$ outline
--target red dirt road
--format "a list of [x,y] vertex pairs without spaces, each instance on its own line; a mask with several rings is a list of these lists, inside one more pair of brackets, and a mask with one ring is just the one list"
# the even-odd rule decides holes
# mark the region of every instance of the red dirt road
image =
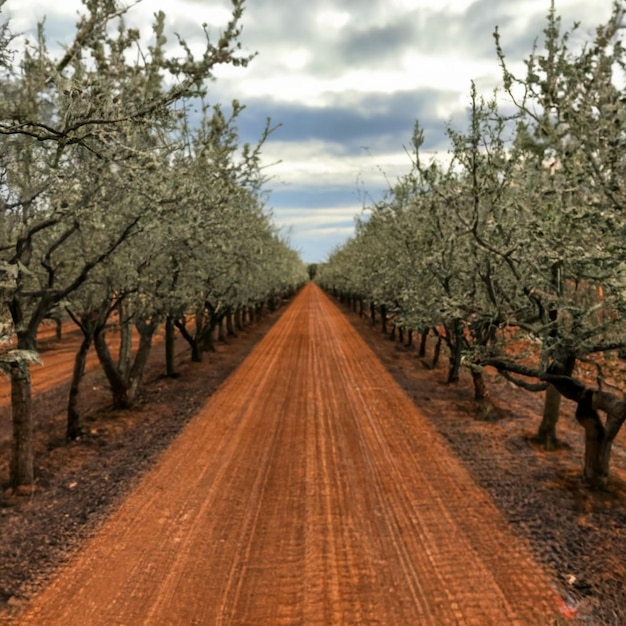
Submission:
[[315,285],[305,288],[259,345],[199,413],[120,507],[19,619],[19,624],[54,625],[247,625],[254,626],[358,624],[402,625],[487,624],[548,625],[558,616],[559,598],[548,577],[533,561],[527,548],[515,537],[487,495],[475,483],[341,313]]

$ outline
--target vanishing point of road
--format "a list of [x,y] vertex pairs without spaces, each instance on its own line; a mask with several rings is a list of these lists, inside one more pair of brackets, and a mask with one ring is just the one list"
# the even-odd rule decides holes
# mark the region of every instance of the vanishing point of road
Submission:
[[300,292],[285,313],[234,374],[230,376],[122,504],[72,558],[18,620],[20,624],[73,626],[246,625],[250,626],[319,625],[441,626],[448,624],[518,626],[554,624],[559,601],[549,576],[543,572],[492,503],[333,303],[312,283]]

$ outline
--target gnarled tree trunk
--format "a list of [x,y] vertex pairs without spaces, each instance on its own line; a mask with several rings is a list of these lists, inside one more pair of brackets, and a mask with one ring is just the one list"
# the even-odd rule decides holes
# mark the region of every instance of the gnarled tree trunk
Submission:
[[553,385],[549,385],[545,392],[544,405],[542,419],[537,432],[537,439],[547,451],[552,451],[556,449],[558,442],[556,432],[556,426],[560,413],[561,395]]
[[215,352],[215,345],[214,341],[216,328],[222,329],[223,315],[215,316],[216,315],[211,315],[203,333],[203,350],[207,352]]
[[82,433],[80,418],[77,406],[81,381],[85,371],[87,355],[93,339],[93,333],[88,332],[83,335],[83,339],[75,358],[72,378],[70,386],[68,401],[66,439],[69,441],[74,441],[80,437]]
[[118,355],[118,362],[117,366],[123,377],[126,376],[130,365],[132,350],[132,325],[128,317],[127,307],[122,299],[118,305],[119,324],[120,334],[120,345]]
[[[584,476],[586,480],[592,488],[604,488],[608,482],[610,457],[613,442],[622,425],[626,419],[626,401],[612,393],[587,387],[573,378],[567,376],[547,374],[544,378],[555,387],[561,394],[577,403],[576,418],[585,431]],[[605,425],[601,420],[598,410],[604,411],[607,416]]]
[[185,317],[184,318],[176,319],[174,323],[179,330],[182,336],[189,344],[191,352],[191,362],[202,362],[202,353],[197,324],[195,334],[193,334],[187,329]]
[[476,405],[478,418],[484,420],[493,420],[495,416],[494,407],[491,401],[490,395],[487,387],[482,369],[472,368],[471,373],[474,390],[474,398]]
[[234,311],[233,318],[234,316],[234,323],[235,327],[238,331],[242,331],[243,329],[242,312],[242,308],[241,306],[237,306]]
[[234,322],[234,314],[232,309],[229,310],[226,316],[226,323],[227,335],[231,337],[236,337],[235,327]]
[[431,365],[432,369],[437,368],[441,352],[441,347],[443,339],[441,335],[437,335],[437,341],[434,348],[433,353],[432,363]]
[[[32,390],[30,370],[30,363],[23,359],[18,359],[10,365],[10,370],[12,423],[12,438],[11,455],[9,467],[9,483],[12,488],[34,485],[34,458],[32,408]],[[44,315],[33,316],[26,328],[17,332],[17,350],[35,352],[37,329]]]
[[12,364],[10,369],[11,391],[12,421],[12,445],[10,465],[10,487],[15,488],[34,484],[34,463],[33,444],[32,403],[30,371],[28,363],[21,361]]
[[144,373],[152,346],[152,340],[160,322],[157,318],[150,321],[140,320],[136,323],[136,327],[139,333],[140,337],[139,345],[128,377],[128,391],[127,396],[131,407],[135,401],[142,382]]
[[121,409],[132,408],[136,399],[152,344],[152,338],[158,326],[158,320],[156,318],[148,322],[141,319],[135,324],[140,336],[139,345],[131,367],[125,371],[116,366],[111,356],[106,340],[104,331],[96,331],[94,341],[98,357],[109,382],[114,406]]
[[[543,446],[546,450],[551,451],[556,449],[558,442],[556,428],[560,414],[561,394],[553,385],[549,385],[545,393],[544,406],[542,420],[539,426],[537,434],[537,439]],[[574,369],[576,360],[573,356],[562,360],[563,365],[551,367],[551,371],[555,374],[570,376]]]
[[75,356],[74,365],[68,399],[66,437],[68,441],[76,440],[82,433],[80,418],[77,406],[81,381],[84,375],[88,351],[93,341],[96,332],[103,332],[111,311],[111,303],[106,299],[100,305],[84,311],[80,315],[74,314],[70,308],[66,309],[71,318],[81,331],[83,335],[83,339]]
[[126,394],[127,390],[126,382],[119,369],[114,362],[107,344],[105,335],[106,329],[97,329],[94,335],[94,345],[101,365],[109,383],[112,396],[113,404],[118,407],[126,407],[128,403]]
[[423,359],[426,355],[426,351],[427,341],[429,333],[428,329],[421,331],[420,336],[420,342],[418,350],[418,357]]
[[165,354],[166,376],[173,378],[177,377],[178,375],[176,371],[175,356],[175,344],[176,340],[175,333],[176,326],[175,325],[174,318],[170,315],[166,316],[165,329]]
[[448,376],[446,382],[451,383],[458,382],[460,376],[462,349],[463,351],[463,330],[462,321],[455,319],[452,326],[452,332],[447,332],[447,341],[450,351]]
[[225,316],[221,316],[219,320],[217,328],[218,330],[218,341],[223,342],[227,341],[226,340],[226,321]]
[[[601,488],[605,487],[608,479],[610,458],[613,442],[626,418],[626,402],[614,394],[598,390],[592,393],[591,407],[583,406],[581,411],[577,411],[577,419],[585,429],[586,433],[585,460],[585,477],[592,486]],[[602,424],[597,412],[599,410],[605,411],[607,417],[605,424]]]

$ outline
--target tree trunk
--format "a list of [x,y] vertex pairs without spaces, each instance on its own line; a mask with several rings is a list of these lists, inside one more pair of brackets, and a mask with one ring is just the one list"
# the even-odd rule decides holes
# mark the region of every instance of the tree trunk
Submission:
[[221,331],[221,321],[219,321],[215,318],[212,317],[206,327],[203,333],[202,342],[203,350],[206,352],[215,352],[215,345],[214,341],[215,337],[215,330],[219,327]]
[[439,360],[441,351],[442,339],[443,338],[439,335],[437,338],[437,342],[434,349],[433,354],[432,365],[432,369],[435,369],[438,365]]
[[380,306],[380,310],[382,326],[381,329],[383,334],[387,334],[388,331],[387,326],[387,311],[385,306],[384,304]]
[[549,385],[545,392],[545,396],[542,420],[539,426],[537,434],[537,438],[539,442],[547,451],[552,451],[556,449],[558,442],[556,432],[556,426],[560,413],[561,395],[553,385]]
[[[194,340],[191,344],[191,361],[195,363],[200,363],[203,359],[203,351],[199,342]],[[214,351],[214,347],[212,337],[203,341],[204,347],[204,351]],[[210,333],[206,332],[207,337]]]
[[276,295],[273,293],[269,295],[268,302],[268,307],[271,312],[274,312],[277,308],[277,302]]
[[[561,394],[553,385],[549,385],[545,393],[544,406],[542,420],[539,426],[537,434],[537,439],[547,451],[552,451],[556,449],[558,442],[556,428],[560,414]],[[552,367],[554,373],[570,376],[574,369],[576,361],[575,357],[569,357],[563,360],[564,365],[556,368]]]
[[231,337],[235,337],[237,336],[235,330],[233,320],[234,322],[234,315],[232,310],[230,310],[226,316],[227,335]]
[[455,383],[459,381],[460,375],[461,362],[457,347],[455,343],[453,354],[449,358],[449,366],[447,380],[448,384]]
[[82,433],[80,421],[80,415],[78,411],[77,404],[80,387],[80,383],[84,374],[88,351],[93,339],[93,333],[89,329],[85,329],[83,339],[75,358],[72,378],[70,386],[68,401],[66,439],[69,441],[74,441],[80,437]]
[[605,429],[598,413],[592,406],[592,401],[585,398],[577,405],[576,418],[585,431],[584,477],[592,488],[603,488],[608,478],[608,465],[612,441],[607,442],[605,436]]
[[608,479],[610,456],[613,442],[626,419],[626,401],[612,393],[597,390],[593,396],[593,407],[597,410],[601,410],[605,412],[607,416],[604,428],[604,436],[600,451],[598,464],[604,474]]
[[[420,344],[418,350],[418,357],[423,359],[426,355],[426,350],[427,342],[429,331],[427,329],[421,332],[420,340]],[[435,365],[433,363],[433,368]]]
[[137,322],[136,327],[140,335],[140,339],[138,349],[131,369],[128,378],[128,383],[127,401],[129,404],[129,408],[134,404],[141,386],[145,369],[151,349],[153,336],[159,326],[158,318],[148,322],[141,320]]
[[242,314],[242,307],[238,305],[235,309],[234,314],[233,313],[235,327],[238,331],[242,331],[243,329]]
[[202,355],[200,347],[199,334],[202,330],[198,325],[198,320],[200,320],[200,325],[202,318],[197,316],[196,319],[196,326],[195,335],[192,335],[186,327],[186,321],[184,318],[178,319],[174,321],[175,325],[179,330],[182,336],[189,344],[191,352],[191,362],[202,362]]
[[19,362],[12,365],[10,370],[11,388],[12,423],[12,447],[10,465],[10,486],[15,489],[20,486],[28,486],[33,484],[34,478],[33,429],[31,408],[32,404],[30,371],[28,363]]
[[166,318],[165,327],[165,354],[166,376],[172,378],[179,376],[176,371],[175,356],[175,342],[176,338],[175,333],[175,325],[173,317],[168,315]]
[[105,340],[105,333],[101,331],[96,332],[94,338],[95,347],[101,364],[109,382],[114,406],[120,409],[132,408],[137,396],[151,347],[152,338],[158,326],[158,319],[148,322],[140,320],[135,324],[140,336],[139,346],[132,365],[129,370],[125,373],[115,366],[109,350]]
[[[626,401],[612,393],[590,388],[569,376],[547,374],[544,379],[554,385],[563,396],[578,403],[575,416],[585,431],[584,476],[592,488],[605,488],[608,479],[610,456],[613,442],[622,425],[626,419]],[[602,423],[598,410],[604,411],[607,415],[606,426]]]
[[370,302],[370,314],[371,324],[374,325],[376,324],[376,308],[374,302]]
[[450,349],[449,366],[447,381],[449,383],[454,383],[458,382],[460,375],[462,350],[463,346],[462,323],[458,320],[454,320],[451,339],[448,343]]
[[112,401],[114,406],[120,408],[129,408],[128,389],[127,384],[118,367],[116,367],[107,344],[104,329],[97,329],[94,335],[94,344],[98,358],[109,383],[112,396]]
[[66,440],[71,441],[76,440],[82,433],[77,405],[81,382],[84,375],[88,351],[94,339],[96,332],[103,333],[111,311],[111,302],[106,298],[99,305],[83,311],[79,314],[75,314],[70,308],[66,307],[68,314],[81,331],[83,338],[74,359],[74,365],[68,398],[67,414]]
[[130,364],[132,352],[132,326],[130,322],[124,321],[120,326],[120,345],[118,357],[118,368],[122,376],[126,376],[130,367]]
[[489,396],[482,371],[476,369],[472,369],[471,372],[474,389],[474,400],[479,401],[486,400]]
[[222,316],[219,321],[218,326],[218,341],[223,342],[227,341],[226,340],[226,328],[225,330],[226,323],[225,316]]
[[406,346],[407,348],[411,348],[413,345],[413,335],[414,331],[411,329],[409,329],[407,333],[407,341]]
[[471,373],[474,389],[474,399],[476,403],[477,413],[477,418],[483,420],[492,420],[494,417],[494,408],[491,402],[489,392],[486,385],[483,372],[477,369],[472,369]]
[[[610,458],[613,442],[626,417],[626,402],[612,393],[586,388],[579,399],[575,417],[585,430],[584,477],[591,487],[595,489],[602,489],[606,487],[608,479]],[[607,416],[606,425],[602,423],[598,409],[606,412]]]

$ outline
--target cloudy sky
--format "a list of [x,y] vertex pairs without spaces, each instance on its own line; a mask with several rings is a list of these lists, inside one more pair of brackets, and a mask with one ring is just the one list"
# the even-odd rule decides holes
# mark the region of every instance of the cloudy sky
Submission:
[[[476,81],[479,91],[488,94],[500,79],[491,35],[497,24],[509,62],[519,62],[530,50],[534,39],[541,35],[550,0],[294,0],[247,0],[241,41],[246,51],[259,53],[248,68],[221,68],[210,91],[210,101],[227,103],[236,98],[248,107],[240,119],[241,138],[253,142],[259,137],[267,117],[280,126],[263,149],[270,176],[268,206],[306,262],[321,261],[353,232],[354,218],[366,204],[381,197],[387,186],[410,167],[404,147],[409,145],[413,126],[417,118],[426,133],[426,149],[435,152],[446,151],[445,123],[463,128],[471,79]],[[152,14],[159,9],[167,13],[170,30],[181,33],[191,43],[204,37],[199,25],[206,21],[215,36],[228,19],[230,2],[223,0],[143,0],[129,12],[129,20],[148,33]],[[64,0],[53,4],[46,0],[8,0],[1,12],[11,18],[14,31],[29,32],[44,14],[50,42],[63,42],[71,38],[80,0]],[[591,38],[595,26],[610,15],[611,0],[556,0],[556,6],[565,26],[581,21],[581,38]]]

